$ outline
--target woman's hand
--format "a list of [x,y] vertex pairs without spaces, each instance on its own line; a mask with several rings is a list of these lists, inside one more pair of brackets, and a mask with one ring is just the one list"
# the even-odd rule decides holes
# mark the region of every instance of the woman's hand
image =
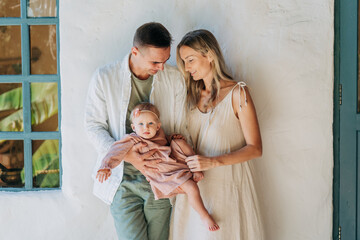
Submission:
[[174,134],[170,135],[170,140],[178,139],[182,139],[182,140],[186,141],[186,139],[183,135],[179,134]]
[[216,162],[213,158],[200,155],[194,155],[186,158],[185,161],[192,172],[204,171],[212,168],[217,167]]

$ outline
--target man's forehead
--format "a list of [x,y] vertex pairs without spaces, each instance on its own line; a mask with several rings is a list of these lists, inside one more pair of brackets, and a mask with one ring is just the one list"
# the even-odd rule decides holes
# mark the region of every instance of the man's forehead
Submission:
[[140,51],[149,59],[152,61],[161,62],[167,61],[170,56],[170,47],[162,48],[155,47],[149,46],[143,46]]

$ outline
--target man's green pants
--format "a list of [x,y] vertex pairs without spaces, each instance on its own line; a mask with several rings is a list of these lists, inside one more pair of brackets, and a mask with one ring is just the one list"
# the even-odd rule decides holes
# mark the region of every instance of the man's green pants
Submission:
[[155,200],[151,187],[144,176],[139,171],[138,174],[131,174],[124,172],[123,179],[116,193],[110,208],[114,220],[118,238],[122,240],[168,240],[171,209],[170,203],[168,199]]

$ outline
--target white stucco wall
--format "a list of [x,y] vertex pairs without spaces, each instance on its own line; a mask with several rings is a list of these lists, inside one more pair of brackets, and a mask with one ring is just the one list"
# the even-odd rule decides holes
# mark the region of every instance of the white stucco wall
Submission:
[[86,0],[60,0],[60,42],[62,117],[62,139],[63,191],[26,193],[0,193],[0,239],[115,239],[115,231],[108,207],[92,195],[92,182],[90,175],[97,155],[86,137],[83,125],[83,112],[86,94],[91,75],[97,67],[120,58],[129,51],[135,29],[147,21],[157,21],[163,23],[172,34],[175,40],[170,64],[175,64],[175,46],[186,32],[194,29],[205,28],[213,32],[222,46],[226,60],[237,80],[247,81],[256,105],[263,138],[264,153],[262,158],[256,160],[258,190],[267,239],[276,240],[331,239],[332,219],[332,169],[333,165],[332,148],[333,30],[333,0],[226,0],[220,1],[210,0],[175,1],[117,0],[102,1]]

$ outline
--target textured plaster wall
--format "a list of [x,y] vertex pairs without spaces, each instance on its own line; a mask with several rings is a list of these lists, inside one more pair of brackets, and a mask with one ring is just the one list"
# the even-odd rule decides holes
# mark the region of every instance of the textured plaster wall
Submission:
[[88,84],[93,72],[97,67],[121,58],[129,51],[135,29],[144,22],[159,21],[169,29],[175,40],[169,64],[175,64],[175,46],[186,32],[194,29],[205,28],[213,32],[222,46],[226,60],[236,79],[247,81],[256,105],[263,138],[264,153],[262,158],[255,160],[258,175],[256,179],[267,239],[276,240],[331,239],[332,219],[332,169],[333,165],[332,150],[333,28],[334,0],[226,0],[220,1],[210,0],[174,1],[116,0],[103,1],[85,0],[60,0],[60,46],[62,106],[62,141],[63,191],[27,193],[0,193],[0,238],[13,239],[115,239],[116,235],[108,207],[92,195],[92,182],[90,175],[97,155],[86,137],[83,126],[83,112]]

